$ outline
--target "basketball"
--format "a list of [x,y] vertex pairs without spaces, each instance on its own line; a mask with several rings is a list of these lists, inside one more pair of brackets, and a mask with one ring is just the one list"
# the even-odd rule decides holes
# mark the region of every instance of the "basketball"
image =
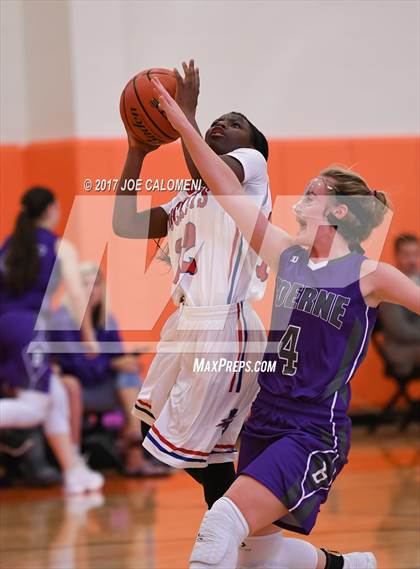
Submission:
[[153,90],[152,78],[157,77],[171,95],[175,97],[176,85],[176,79],[173,71],[168,69],[152,68],[139,73],[128,82],[121,95],[120,104],[120,113],[127,131],[140,141],[150,146],[158,146],[172,142],[180,137],[178,132],[174,130],[158,106]]

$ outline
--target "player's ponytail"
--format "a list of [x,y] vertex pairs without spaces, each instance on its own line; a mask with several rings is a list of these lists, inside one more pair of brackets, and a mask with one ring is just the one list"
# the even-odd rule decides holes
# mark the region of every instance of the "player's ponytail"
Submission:
[[382,222],[384,218],[386,212],[386,208],[390,208],[391,206],[390,200],[384,192],[375,190],[374,193],[376,200],[374,203],[373,212],[374,227],[379,226]]
[[15,295],[19,295],[23,293],[34,284],[38,275],[40,263],[38,249],[35,232],[37,223],[45,212],[47,207],[55,201],[54,194],[48,189],[41,187],[33,187],[24,194],[21,200],[21,210],[17,217],[14,230],[10,238],[4,264],[5,269],[4,280],[5,286]]
[[331,194],[335,195],[338,203],[345,204],[348,210],[345,218],[337,219],[331,212],[327,217],[328,221],[337,227],[337,231],[342,235],[347,242],[350,249],[359,252],[364,252],[360,244],[369,237],[373,229],[381,224],[387,211],[391,206],[389,199],[384,192],[371,190],[365,180],[358,174],[348,169],[334,166],[322,171],[320,175],[328,180],[327,186]]

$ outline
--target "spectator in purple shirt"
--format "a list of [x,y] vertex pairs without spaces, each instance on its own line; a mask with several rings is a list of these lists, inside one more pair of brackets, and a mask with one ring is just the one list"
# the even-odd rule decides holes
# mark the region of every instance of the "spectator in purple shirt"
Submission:
[[141,382],[138,356],[133,354],[125,354],[115,318],[111,315],[105,316],[105,282],[98,266],[90,262],[86,262],[81,265],[82,282],[87,292],[91,291],[86,316],[91,324],[100,348],[99,353],[94,357],[87,357],[82,353],[78,353],[77,346],[81,340],[81,335],[69,305],[66,301],[54,314],[51,327],[55,331],[51,333],[51,339],[56,342],[64,342],[68,348],[57,356],[57,362],[65,381],[67,376],[73,376],[80,382],[84,407],[85,411],[100,412],[122,409],[125,419],[123,441],[125,449],[125,471],[127,475],[149,476],[165,474],[170,470],[165,466],[146,460],[140,447],[140,437],[137,420],[131,413],[133,403],[136,399]]
[[[4,396],[0,401],[0,430],[33,428],[42,425],[50,446],[63,472],[65,490],[69,493],[80,493],[99,490],[103,486],[104,480],[101,474],[93,471],[85,464],[71,436],[69,404],[65,389],[52,368],[47,339],[48,324],[51,314],[51,298],[59,282],[63,283],[68,298],[79,321],[83,319],[85,297],[78,269],[77,252],[71,243],[58,237],[55,232],[60,216],[60,208],[53,191],[43,187],[32,187],[25,192],[21,199],[21,208],[16,218],[14,229],[0,248],[0,390]],[[97,347],[93,332],[88,323],[82,322],[81,336],[93,356],[97,352]],[[38,350],[33,352],[29,350],[30,343],[38,345]]]

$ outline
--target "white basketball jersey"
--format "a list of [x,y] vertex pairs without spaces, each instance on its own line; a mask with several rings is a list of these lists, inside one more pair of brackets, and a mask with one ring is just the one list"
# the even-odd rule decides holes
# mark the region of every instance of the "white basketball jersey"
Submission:
[[[232,219],[221,207],[208,189],[203,186],[200,190],[192,192],[182,191],[170,202],[162,206],[168,214],[168,240],[170,261],[174,273],[173,284],[173,300],[178,305],[182,298],[189,306],[210,306],[231,304],[247,300],[261,298],[264,294],[268,272],[268,267],[250,247]],[[241,148],[228,153],[241,163],[244,171],[244,179],[242,185],[246,194],[253,196],[264,214],[268,217],[272,207],[266,161],[261,153],[255,149]]]

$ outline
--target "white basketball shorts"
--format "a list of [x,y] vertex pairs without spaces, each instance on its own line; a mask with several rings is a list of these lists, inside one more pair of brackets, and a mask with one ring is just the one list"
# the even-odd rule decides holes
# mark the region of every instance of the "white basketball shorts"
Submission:
[[152,426],[142,445],[156,458],[176,468],[205,468],[209,463],[233,461],[236,455],[235,445],[242,426],[258,391],[257,374],[255,362],[262,359],[266,343],[266,334],[260,319],[247,302],[232,305],[208,307],[191,307],[182,305],[168,320],[163,328],[157,351],[133,410],[133,414]]

